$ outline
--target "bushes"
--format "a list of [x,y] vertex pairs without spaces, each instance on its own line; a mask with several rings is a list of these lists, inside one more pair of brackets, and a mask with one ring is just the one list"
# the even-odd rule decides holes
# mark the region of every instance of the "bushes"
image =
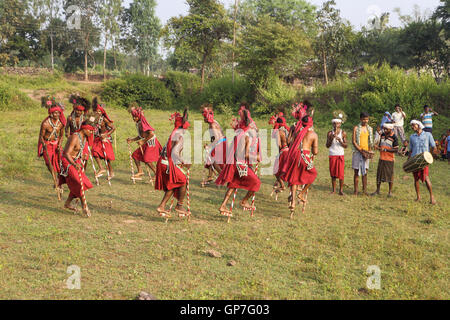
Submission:
[[142,75],[130,75],[120,79],[110,80],[103,84],[103,91],[101,94],[102,99],[107,102],[127,108],[129,104],[135,101],[144,108],[164,109],[171,108],[173,104],[173,93],[165,87],[163,82],[155,78]]
[[384,63],[380,68],[366,65],[363,74],[355,80],[340,78],[326,86],[318,86],[311,99],[320,112],[324,112],[330,116],[332,111],[336,109],[343,109],[354,122],[358,120],[360,111],[367,111],[379,122],[385,111],[393,112],[395,104],[400,104],[407,115],[407,121],[418,117],[423,111],[423,107],[426,103],[431,106],[438,112],[448,117],[448,106],[450,102],[450,80],[437,84],[431,75],[423,75],[419,78],[415,73],[407,74],[403,69],[393,68]]
[[206,85],[196,102],[199,105],[206,103],[211,103],[214,107],[219,106],[226,106],[230,107],[234,110],[236,110],[242,101],[253,102],[254,100],[254,95],[250,84],[243,78],[236,75],[234,84],[233,84],[231,75],[226,75],[226,76],[212,80]]
[[184,108],[187,105],[192,105],[197,97],[200,90],[201,84],[201,79],[197,75],[183,72],[175,71],[169,71],[164,77],[165,86],[173,93],[175,99],[175,103],[176,107]]
[[295,89],[291,86],[287,84],[282,81],[276,76],[271,78],[267,88],[263,88],[257,89],[258,94],[257,97],[255,111],[260,114],[271,114],[284,108],[291,105],[294,101],[297,93]]

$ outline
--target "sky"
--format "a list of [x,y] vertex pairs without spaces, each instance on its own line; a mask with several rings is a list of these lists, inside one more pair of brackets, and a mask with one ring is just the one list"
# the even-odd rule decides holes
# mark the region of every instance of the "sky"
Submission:
[[[366,24],[368,19],[374,14],[380,14],[386,12],[391,12],[390,19],[390,25],[398,27],[402,25],[397,16],[393,11],[398,6],[401,10],[402,14],[412,14],[415,3],[420,7],[422,14],[427,8],[431,14],[439,4],[440,0],[335,0],[337,8],[341,10],[341,16],[350,21],[352,25],[359,29]],[[188,6],[185,0],[157,0],[156,14],[164,25],[171,16],[185,15],[188,10]],[[307,1],[319,7],[327,0],[309,0]],[[227,7],[234,5],[234,0],[220,0]],[[131,2],[131,0],[124,0],[125,4]]]

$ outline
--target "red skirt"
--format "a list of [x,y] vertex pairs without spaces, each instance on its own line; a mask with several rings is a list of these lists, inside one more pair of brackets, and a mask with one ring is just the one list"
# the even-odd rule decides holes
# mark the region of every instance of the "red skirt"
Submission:
[[[62,171],[65,172],[67,171],[67,177],[60,175],[59,178],[59,185],[67,184],[70,191],[70,196],[77,198],[81,198],[81,186],[78,172],[76,168],[69,163],[67,159],[64,156],[62,159]],[[82,178],[84,191],[93,188],[92,184],[88,178],[83,170],[81,174]],[[76,163],[81,163],[81,159],[77,159]],[[67,170],[68,166],[70,168]]]
[[[39,150],[38,152],[39,156],[43,156],[46,164],[49,166],[52,166],[54,171],[58,174],[60,171],[60,155],[57,151],[58,143],[58,141],[54,140],[56,141],[45,141],[45,143],[47,147],[47,151],[46,153],[42,145],[43,144],[39,145]],[[48,152],[48,157],[47,155]]]
[[208,168],[215,164],[222,168],[223,168],[226,163],[226,160],[227,144],[225,139],[224,141],[219,143],[211,152],[209,159],[207,158],[205,165],[205,168]]
[[[114,161],[115,157],[111,141],[109,140],[104,140],[102,143],[102,139],[100,137],[96,137],[93,144],[92,151],[93,156],[97,158],[104,159],[105,159],[105,153],[106,155],[106,160],[110,161]],[[103,147],[104,144],[104,149]]]
[[133,152],[132,156],[135,160],[146,163],[150,163],[158,161],[162,148],[158,140],[155,137],[155,145],[153,146],[149,146],[146,142],[142,147],[142,152],[140,147]]
[[[315,180],[317,176],[317,172],[315,168],[311,169],[312,170],[307,170],[307,165],[301,157],[301,153],[300,150],[296,150],[296,151],[293,155],[292,159],[289,159],[289,163],[288,168],[285,175],[283,176],[283,180],[287,182],[291,185],[299,185],[312,184]],[[310,154],[310,151],[304,149],[304,154]]]
[[225,164],[224,168],[219,176],[216,181],[216,184],[221,185],[228,183],[227,187],[234,189],[242,189],[250,191],[255,192],[259,191],[261,183],[260,179],[258,177],[254,172],[251,166],[248,165],[247,176],[240,177],[237,169],[235,164]]
[[344,156],[329,156],[329,162],[330,176],[333,178],[337,178],[340,180],[344,180],[344,173],[345,163]]
[[[184,186],[187,182],[187,178],[181,169],[176,166],[174,167],[175,173],[175,178],[176,182],[171,181],[170,176],[167,172],[167,164],[162,163],[166,161],[160,158],[157,163],[156,170],[156,177],[155,190],[162,190],[166,192],[169,190],[175,189]],[[178,199],[178,194],[175,194],[176,198]]]
[[277,158],[276,158],[274,166],[274,175],[278,178],[280,178],[281,174],[281,173],[280,169],[283,168],[283,167],[286,162],[288,158],[288,156],[289,148],[284,148],[286,149],[283,149]]
[[413,172],[414,180],[416,181],[421,180],[423,183],[425,180],[427,176],[428,178],[429,174],[429,168],[428,166],[423,169],[415,172]]

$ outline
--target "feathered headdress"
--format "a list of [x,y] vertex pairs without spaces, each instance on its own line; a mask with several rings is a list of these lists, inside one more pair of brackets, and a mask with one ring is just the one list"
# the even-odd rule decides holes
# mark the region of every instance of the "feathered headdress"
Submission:
[[270,124],[274,126],[273,129],[275,130],[280,128],[281,127],[285,127],[288,131],[289,129],[289,128],[286,123],[286,118],[285,120],[284,115],[282,112],[278,112],[280,113],[276,114],[270,118],[269,123]]
[[205,120],[209,123],[213,123],[214,121],[214,113],[212,107],[212,105],[207,103],[202,105],[202,114]]
[[41,106],[48,109],[49,108],[53,107],[51,106],[56,106],[57,102],[56,103],[56,98],[51,96],[45,96],[41,97]]
[[306,105],[305,105],[302,103],[294,103],[292,106],[292,110],[291,115],[298,120],[301,120],[303,117],[307,115],[306,109]]
[[337,122],[345,123],[347,119],[347,116],[343,110],[336,110],[331,114],[333,114],[333,118],[332,123]]
[[190,125],[188,121],[188,113],[187,108],[186,108],[183,113],[183,116],[181,116],[181,114],[177,112],[173,113],[170,117],[169,120],[173,122],[176,129],[179,128],[187,129]]

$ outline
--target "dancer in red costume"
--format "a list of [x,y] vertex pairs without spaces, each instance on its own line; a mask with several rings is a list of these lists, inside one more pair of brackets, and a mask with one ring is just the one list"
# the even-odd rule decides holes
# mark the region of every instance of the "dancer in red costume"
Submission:
[[289,128],[286,123],[286,119],[284,118],[284,114],[280,112],[271,117],[269,124],[273,125],[273,130],[272,137],[276,142],[279,149],[279,153],[275,161],[273,173],[276,177],[276,181],[274,185],[274,192],[278,193],[284,191],[285,187],[283,182],[281,178],[281,169],[284,165],[287,160],[289,149],[287,142],[287,138],[289,133]]
[[[78,95],[72,94],[69,98],[69,102],[73,104],[73,110],[68,119],[68,124],[65,131],[66,137],[67,138],[74,133],[80,130],[82,123],[88,118],[88,114],[91,107],[90,101]],[[94,135],[88,136],[88,148],[85,149],[83,153],[82,159],[84,163],[84,169],[86,170],[89,157],[89,153],[92,152],[94,141]]]
[[252,121],[250,116],[250,112],[244,107],[239,110],[240,120],[235,128],[236,132],[231,148],[227,153],[227,159],[226,164],[216,181],[216,184],[221,185],[227,184],[228,189],[225,195],[224,200],[219,210],[222,215],[231,215],[231,213],[227,207],[227,202],[235,189],[244,189],[248,191],[247,193],[240,203],[244,209],[254,210],[248,201],[260,188],[261,182],[253,170],[250,155],[251,133],[250,125]]
[[49,116],[41,123],[41,125],[38,143],[38,157],[43,156],[47,167],[52,176],[54,187],[60,200],[62,191],[58,186],[58,174],[60,170],[60,164],[61,148],[64,126],[61,120],[61,114],[63,111],[56,103],[54,99],[47,97],[42,97],[42,106],[48,108],[48,112]]
[[206,180],[202,184],[203,186],[208,184],[214,181],[213,175],[215,170],[219,175],[226,162],[226,146],[227,148],[226,138],[223,133],[222,129],[220,125],[214,118],[214,113],[211,105],[204,105],[203,108],[202,114],[204,118],[204,122],[209,125],[210,139],[211,143],[209,145],[205,145],[205,149],[207,153],[205,161],[205,166],[208,170],[208,176]]
[[[92,122],[94,118],[90,119],[90,120],[83,122],[79,131],[70,136],[65,146],[63,154],[61,171],[59,179],[59,185],[66,184],[69,186],[70,193],[65,203],[64,207],[75,212],[77,210],[71,205],[72,199],[79,198],[83,203],[84,192],[93,186],[85,174],[82,165],[83,150],[87,147],[87,141],[89,136],[92,135],[95,129]],[[90,215],[87,205],[83,204],[83,210],[89,217]]]
[[135,150],[132,156],[135,162],[138,172],[132,177],[139,179],[144,175],[140,162],[144,162],[152,171],[156,175],[156,166],[152,163],[158,161],[162,148],[157,138],[154,130],[147,121],[141,108],[134,104],[129,110],[136,124],[136,128],[138,133],[138,136],[134,138],[128,138],[126,143],[130,144],[132,142],[137,141],[139,148]]
[[165,193],[161,202],[157,209],[158,213],[161,215],[167,215],[170,213],[164,208],[172,195],[178,200],[175,210],[179,215],[187,215],[188,213],[183,207],[184,200],[186,192],[187,177],[183,167],[189,168],[191,166],[185,163],[182,157],[184,139],[184,135],[189,126],[187,110],[186,108],[182,117],[178,112],[171,115],[169,120],[174,121],[174,128],[166,144],[163,148],[159,159],[157,163],[156,171],[155,190],[163,190]]
[[289,147],[288,158],[281,171],[281,175],[283,180],[289,183],[291,190],[291,195],[289,200],[290,204],[290,210],[294,211],[296,202],[294,198],[296,194],[298,186],[304,186],[298,197],[301,201],[305,202],[303,196],[315,179],[317,175],[317,172],[313,165],[314,156],[318,154],[318,137],[313,128],[313,122],[310,116],[305,115],[305,110],[298,104],[293,111],[293,115],[296,119],[300,120],[296,125],[292,134],[292,142]]
[[97,174],[97,178],[103,175],[106,171],[102,164],[101,159],[105,161],[107,165],[108,175],[108,179],[112,179],[114,176],[113,168],[110,162],[115,160],[115,156],[113,148],[112,139],[111,135],[115,131],[115,127],[112,120],[108,116],[103,106],[99,104],[97,98],[94,98],[92,104],[93,111],[95,112],[97,117],[95,125],[96,129],[94,133],[94,141],[92,149],[92,154],[96,161],[99,167],[99,170]]

